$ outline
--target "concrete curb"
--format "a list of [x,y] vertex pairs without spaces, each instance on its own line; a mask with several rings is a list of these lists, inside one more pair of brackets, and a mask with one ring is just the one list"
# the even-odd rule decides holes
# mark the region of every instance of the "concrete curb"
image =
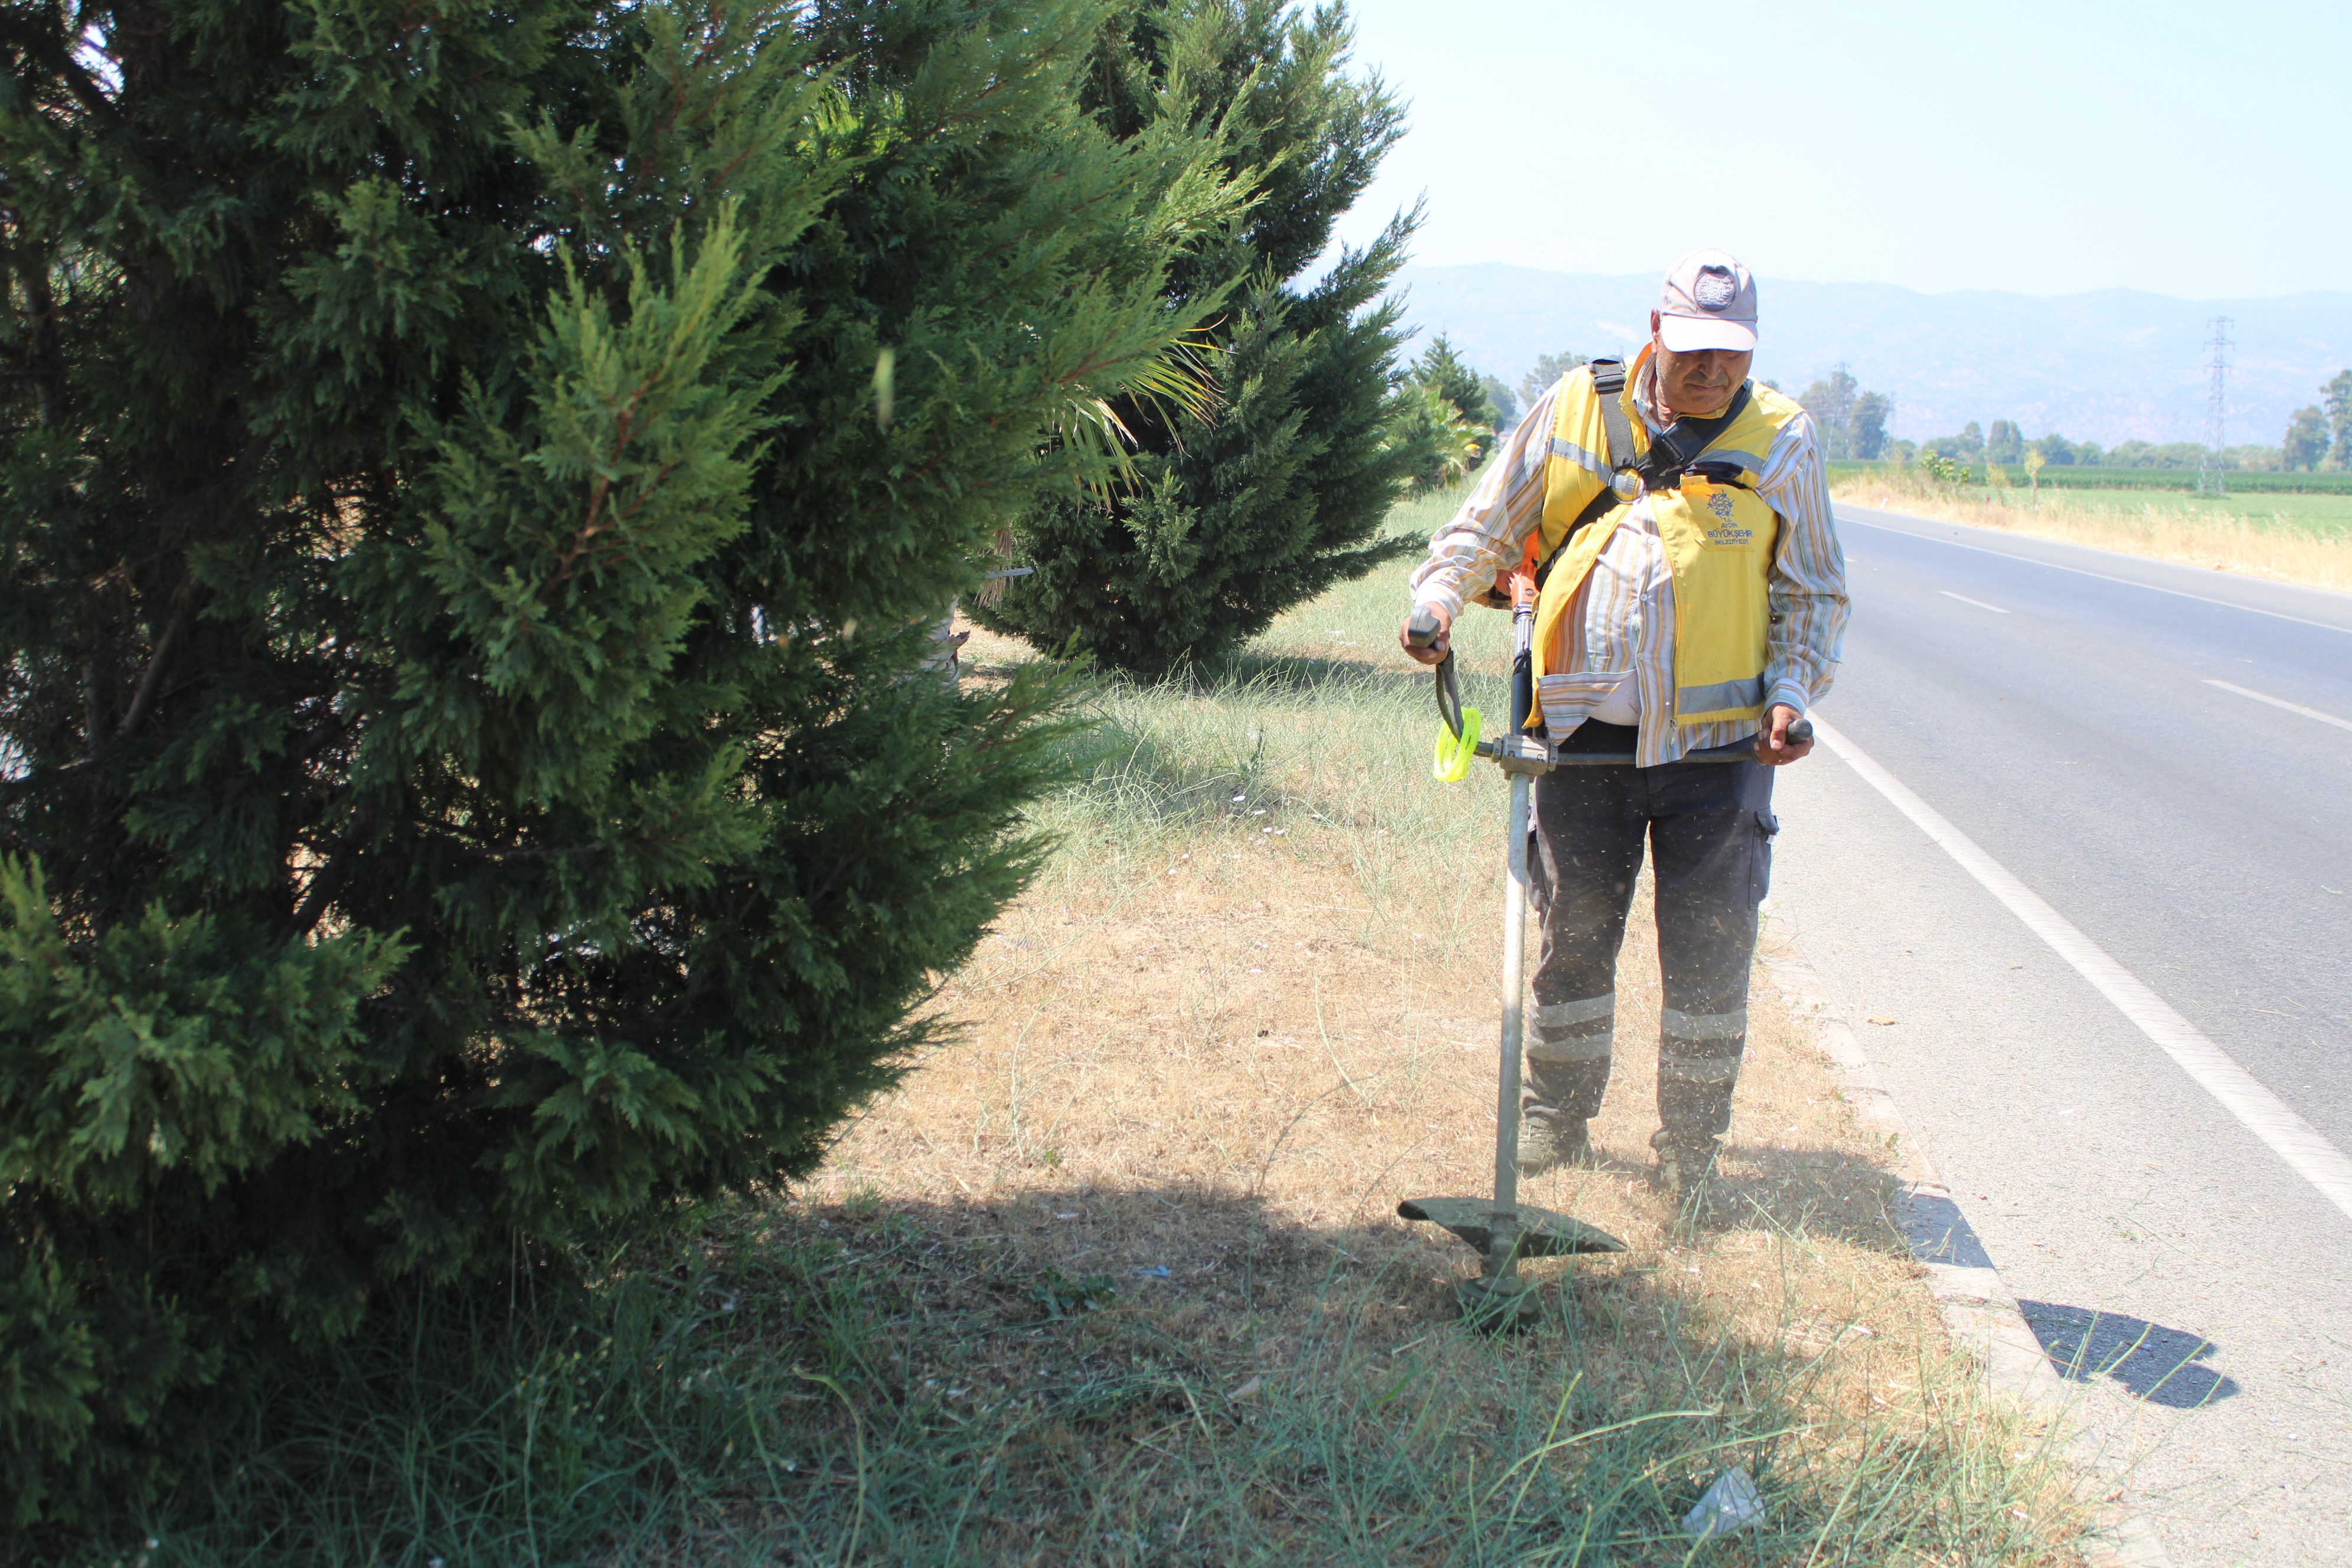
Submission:
[[[1782,940],[1776,953],[1760,959],[1801,1026],[1836,1066],[1839,1089],[1859,1126],[1887,1142],[1903,1184],[1895,1214],[1953,1341],[1982,1363],[1990,1388],[2032,1404],[2072,1426],[2077,1396],[2055,1371],[1959,1204],[1928,1161],[1850,1025],[1838,1014],[1816,972],[1793,945]],[[2094,1503],[2094,1526],[2077,1545],[2086,1568],[2173,1568],[2165,1546],[2145,1517],[2118,1501]],[[2123,1479],[2112,1465],[2089,1451],[2078,1436],[2075,1458],[2090,1489],[2102,1500],[2116,1494]]]

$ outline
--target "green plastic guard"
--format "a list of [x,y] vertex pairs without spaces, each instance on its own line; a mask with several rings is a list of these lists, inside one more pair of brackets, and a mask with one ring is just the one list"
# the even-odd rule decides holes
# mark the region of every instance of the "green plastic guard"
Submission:
[[1465,708],[1461,710],[1464,730],[1458,739],[1441,724],[1436,739],[1432,773],[1438,782],[1449,783],[1459,782],[1465,778],[1475,757],[1475,750],[1481,736],[1481,711],[1475,708]]

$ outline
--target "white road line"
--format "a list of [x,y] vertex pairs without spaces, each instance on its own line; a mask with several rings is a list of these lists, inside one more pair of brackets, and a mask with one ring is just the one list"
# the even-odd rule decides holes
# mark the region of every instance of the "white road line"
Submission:
[[2352,1161],[2170,1005],[1835,728],[1813,715],[1816,736],[1923,831],[2248,1129],[2347,1216],[2352,1216]]
[[2222,680],[2208,679],[2203,683],[2344,730],[2352,731],[2352,721]]
[[1948,590],[1937,590],[1941,595],[1969,605],[1994,613],[2002,614],[2011,613],[2006,609]]
[[[1855,519],[1861,526],[1873,527],[1920,540],[2080,575],[2315,627],[2352,635],[2352,626],[2318,621],[2231,601],[2179,590],[1962,542]],[[1911,518],[1910,514],[1887,513],[1911,521],[1933,523],[1928,520]]]

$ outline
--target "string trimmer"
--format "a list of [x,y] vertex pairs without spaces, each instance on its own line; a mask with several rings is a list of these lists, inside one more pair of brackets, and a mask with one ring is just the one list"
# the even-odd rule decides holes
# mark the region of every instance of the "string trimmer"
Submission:
[[[1408,1199],[1398,1205],[1401,1217],[1436,1224],[1481,1254],[1481,1275],[1456,1285],[1456,1302],[1473,1325],[1491,1331],[1521,1329],[1536,1322],[1541,1313],[1534,1288],[1517,1273],[1520,1258],[1624,1251],[1622,1241],[1578,1220],[1517,1200],[1528,873],[1529,792],[1533,779],[1559,766],[1633,764],[1633,754],[1563,752],[1528,731],[1533,716],[1532,641],[1535,586],[1526,575],[1513,575],[1514,651],[1509,713],[1501,735],[1482,740],[1480,710],[1462,707],[1451,649],[1434,669],[1437,703],[1445,726],[1438,737],[1433,772],[1441,782],[1460,782],[1478,757],[1496,763],[1509,782],[1501,1019],[1494,1193],[1492,1198],[1439,1197]],[[1434,616],[1417,610],[1408,625],[1407,640],[1416,647],[1433,647],[1441,628]],[[1754,756],[1752,744],[1742,743],[1685,754],[1687,762],[1733,762]],[[1789,727],[1788,739],[1798,745],[1811,739],[1811,725],[1801,718]]]

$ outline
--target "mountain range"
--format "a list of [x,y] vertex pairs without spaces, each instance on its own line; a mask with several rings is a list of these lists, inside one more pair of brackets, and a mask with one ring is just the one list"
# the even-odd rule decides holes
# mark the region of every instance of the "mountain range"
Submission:
[[[2111,447],[2124,440],[2202,441],[2208,416],[2210,319],[2232,318],[2225,444],[2277,443],[2294,409],[2322,401],[2321,384],[2352,363],[2352,290],[2328,290],[2249,300],[2185,300],[2125,288],[2048,298],[1984,290],[1928,294],[1895,285],[1759,279],[1759,345],[1753,374],[1794,394],[1843,362],[1864,387],[1894,397],[1893,432],[1916,439],[1958,432],[1967,421],[2016,420],[2031,437],[2053,431]],[[1659,279],[1552,272],[1499,264],[1408,268],[1400,272],[1407,322],[1422,331],[1412,350],[1444,331],[1468,363],[1515,387],[1540,353],[1627,353],[1644,341]]]

